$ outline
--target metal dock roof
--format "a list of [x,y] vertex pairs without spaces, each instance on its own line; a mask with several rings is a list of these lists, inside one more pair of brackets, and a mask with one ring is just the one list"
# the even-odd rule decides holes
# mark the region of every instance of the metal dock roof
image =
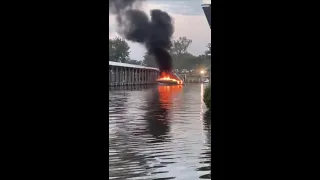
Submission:
[[210,27],[211,29],[211,4],[203,4],[201,5],[206,17]]
[[159,69],[157,68],[148,67],[144,66],[131,64],[125,63],[116,62],[112,61],[109,61],[109,66],[112,66],[125,67],[135,68],[144,69],[156,70],[159,71]]

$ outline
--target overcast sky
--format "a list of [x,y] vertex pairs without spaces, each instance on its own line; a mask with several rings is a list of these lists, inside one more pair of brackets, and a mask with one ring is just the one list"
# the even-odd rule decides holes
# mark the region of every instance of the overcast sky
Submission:
[[[206,45],[211,42],[211,32],[210,28],[200,4],[206,3],[210,3],[212,0],[146,0],[143,6],[143,10],[149,14],[151,9],[159,9],[168,12],[174,21],[174,27],[175,31],[173,35],[173,39],[184,36],[192,40],[192,43],[188,50],[191,54],[198,55],[203,54],[206,49]],[[142,60],[144,55],[146,51],[144,47],[140,44],[127,41],[130,46],[130,58],[136,60]],[[116,23],[114,15],[109,15],[109,39],[119,36],[116,32]]]

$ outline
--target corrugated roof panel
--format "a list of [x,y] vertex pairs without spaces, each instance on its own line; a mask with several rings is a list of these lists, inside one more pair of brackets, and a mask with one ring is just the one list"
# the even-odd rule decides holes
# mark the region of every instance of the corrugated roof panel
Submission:
[[156,68],[148,67],[144,66],[131,64],[125,63],[116,62],[112,61],[109,61],[109,66],[113,66],[126,67],[136,68],[143,69],[147,69],[160,71],[158,70],[160,69]]
[[210,4],[203,4],[200,6],[205,7],[210,7],[212,5]]
[[204,11],[206,17],[210,27],[211,27],[211,4],[203,4],[202,7]]

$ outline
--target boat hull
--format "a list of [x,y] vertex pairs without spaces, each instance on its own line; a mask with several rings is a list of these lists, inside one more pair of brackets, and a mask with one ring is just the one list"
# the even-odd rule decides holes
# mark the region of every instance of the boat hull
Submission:
[[159,85],[184,85],[182,84],[178,84],[178,82],[172,81],[165,81],[159,80],[157,81]]

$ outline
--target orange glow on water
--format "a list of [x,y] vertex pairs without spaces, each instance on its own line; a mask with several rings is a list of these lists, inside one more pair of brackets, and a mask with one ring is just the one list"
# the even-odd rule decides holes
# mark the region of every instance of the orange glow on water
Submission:
[[174,86],[158,86],[159,98],[161,106],[165,109],[170,109],[172,105],[172,102],[173,96],[181,92],[182,90],[182,85],[178,85]]

